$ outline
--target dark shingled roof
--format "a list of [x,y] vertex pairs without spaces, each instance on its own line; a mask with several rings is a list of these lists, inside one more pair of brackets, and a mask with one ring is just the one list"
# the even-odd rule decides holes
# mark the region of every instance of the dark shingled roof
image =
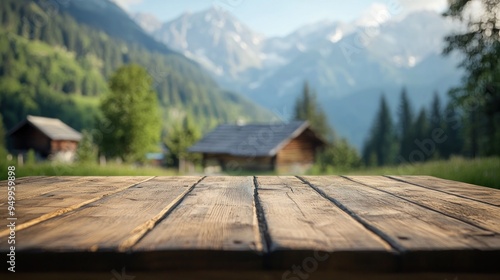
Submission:
[[45,135],[49,138],[53,140],[61,140],[80,141],[82,137],[81,134],[58,119],[42,117],[28,115],[26,120],[22,122],[10,131],[8,135],[11,135],[27,124],[30,124],[35,127],[39,130]]
[[296,137],[309,128],[308,122],[300,122],[297,121],[288,123],[267,124],[231,125],[227,124],[221,125],[209,133],[202,139],[190,148],[188,152],[197,153],[220,154],[226,154],[236,156],[248,156],[252,157],[259,156],[273,156],[291,140]]

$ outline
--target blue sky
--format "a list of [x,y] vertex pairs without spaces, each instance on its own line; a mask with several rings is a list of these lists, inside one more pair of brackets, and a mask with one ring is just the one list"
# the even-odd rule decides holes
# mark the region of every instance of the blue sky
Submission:
[[330,0],[113,0],[130,12],[142,12],[151,13],[163,21],[171,20],[185,12],[195,12],[203,10],[215,5],[226,9],[254,30],[267,36],[283,36],[304,25],[324,20],[332,20],[351,21],[368,16],[382,7],[399,7],[398,14],[403,15],[416,10],[428,9],[442,11],[446,4],[446,0],[358,0],[354,1]]

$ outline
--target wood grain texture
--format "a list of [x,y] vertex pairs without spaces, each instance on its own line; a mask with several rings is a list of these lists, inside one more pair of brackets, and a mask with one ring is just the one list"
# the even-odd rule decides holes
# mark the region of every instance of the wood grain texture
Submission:
[[[152,177],[75,177],[71,178],[64,178],[57,180],[55,186],[51,186],[51,191],[46,188],[37,197],[35,188],[40,185],[35,181],[23,186],[29,190],[30,195],[23,199],[16,200],[16,211],[17,223],[16,230],[19,231],[42,222],[75,210],[100,199],[108,195],[122,191],[138,183],[151,179]],[[0,231],[0,237],[4,237],[9,233],[9,229]],[[6,219],[7,213],[2,210],[1,217]],[[43,185],[50,184],[51,180],[42,182]],[[19,188],[15,192],[23,193]]]
[[[202,177],[157,177],[89,204],[85,208],[81,208],[32,227],[18,233],[18,237],[24,241],[19,244],[18,249],[23,250],[82,251],[117,250],[121,243],[137,233],[143,234],[147,231],[149,226],[154,226],[156,220],[161,219],[157,215],[167,211],[175,206],[169,205],[177,198],[182,195],[194,185]],[[110,179],[109,184],[114,184]]]
[[287,165],[301,163],[313,163],[316,149],[318,145],[314,136],[308,134],[308,133],[304,133],[293,139],[288,143],[277,153],[276,162],[277,165]]
[[363,260],[365,264],[364,269],[394,269],[394,260],[391,255],[392,248],[378,236],[367,229],[330,201],[324,198],[308,185],[293,176],[277,177],[258,177],[257,179],[258,189],[258,198],[262,207],[266,222],[271,244],[269,244],[270,251],[274,252],[272,257],[273,267],[280,266],[287,268],[294,264],[301,263],[306,257],[325,256],[326,260],[316,261],[324,267],[347,269],[355,267],[359,267],[356,262]]
[[[37,176],[31,177],[24,177],[15,179],[16,187],[16,200],[19,200],[46,193],[56,189],[68,186],[74,182],[81,180],[89,180],[84,177],[69,177],[71,176],[59,177],[55,176],[51,177]],[[4,205],[7,197],[7,192],[2,192],[0,195],[0,205]],[[7,181],[0,181],[1,186],[7,186]]]
[[[360,177],[315,176],[297,177],[219,177],[58,177],[24,178],[20,180],[19,215],[28,221],[17,224],[16,253],[18,257],[18,271],[63,273],[71,278],[82,271],[98,274],[108,279],[115,277],[109,271],[126,267],[128,272],[137,272],[145,277],[161,276],[188,279],[228,277],[232,279],[244,272],[261,279],[342,279],[355,276],[361,279],[434,279],[452,273],[448,279],[474,277],[498,277],[500,270],[499,208],[493,199],[488,200],[489,189],[434,178],[400,177],[417,183],[408,183],[380,176]],[[8,247],[5,236],[9,233],[4,227],[0,241],[0,253],[6,254]],[[303,274],[293,273],[297,267]]]
[[[15,192],[18,222],[25,222],[62,207],[68,206],[68,198],[73,198],[76,189],[83,190],[87,193],[91,193],[97,190],[105,190],[109,187],[103,187],[103,183],[108,181],[108,177],[77,177],[69,176],[67,177],[46,177],[34,180],[29,179],[25,181],[17,182]],[[132,180],[131,183],[136,182],[142,177],[116,177],[114,181],[109,181],[111,189],[115,183],[119,184],[123,181]],[[3,211],[0,215],[1,219],[7,218],[7,213]],[[146,179],[151,177],[143,177],[142,180]],[[6,199],[2,200],[5,205]],[[7,191],[2,193],[6,195]]]
[[[212,268],[222,266],[231,268],[231,262],[235,267],[260,267],[261,262],[258,256],[262,250],[262,246],[253,198],[254,194],[254,189],[252,177],[207,177],[200,182],[172,212],[132,248],[137,258],[135,265],[140,267],[144,264],[147,268],[164,266],[175,267],[189,267],[189,260],[196,262],[196,266],[207,266]],[[188,253],[179,253],[180,250]]]
[[306,176],[304,179],[333,201],[340,205],[374,229],[382,237],[401,252],[400,265],[402,270],[424,269],[451,269],[464,270],[481,268],[493,270],[497,265],[492,259],[500,256],[500,236],[474,226],[436,212],[394,196],[349,180],[344,178],[333,176],[316,177]]
[[434,191],[414,185],[391,179],[391,178],[376,176],[346,176],[351,180],[397,196],[436,211],[443,214],[499,234],[500,232],[500,208],[490,205],[441,192]]
[[388,176],[388,177],[424,187],[467,198],[490,204],[496,206],[500,206],[500,190],[493,189],[461,182],[447,180],[429,176]]

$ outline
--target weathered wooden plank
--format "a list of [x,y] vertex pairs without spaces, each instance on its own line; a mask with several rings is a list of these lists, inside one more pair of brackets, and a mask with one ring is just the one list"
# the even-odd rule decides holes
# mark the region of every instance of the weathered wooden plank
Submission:
[[500,190],[459,182],[428,176],[388,176],[388,177],[424,187],[436,190],[466,198],[479,201],[500,207]]
[[202,177],[155,177],[155,178],[87,205],[86,207],[55,218],[27,229],[18,233],[19,240],[24,240],[18,244],[17,250],[71,251],[102,251],[117,250],[122,243],[132,236],[139,238],[160,219],[168,211],[175,207],[172,202],[186,194]]
[[[55,185],[38,184],[43,190],[32,188],[38,180],[20,179],[26,193],[19,199],[19,211],[24,207],[23,217],[36,217],[18,227],[16,248],[19,256],[19,270],[38,272],[50,271],[70,273],[86,269],[89,263],[93,272],[107,272],[127,266],[127,271],[156,272],[185,279],[186,271],[192,272],[192,278],[211,276],[218,279],[225,272],[231,280],[239,270],[277,279],[302,279],[305,274],[310,279],[329,279],[343,275],[351,277],[355,271],[360,278],[372,277],[376,279],[397,279],[409,272],[452,272],[461,279],[472,273],[494,272],[492,280],[500,273],[497,262],[500,257],[500,236],[491,231],[498,230],[497,207],[492,203],[465,196],[459,188],[460,194],[415,185],[380,177],[351,177],[364,184],[337,177],[305,177],[306,185],[294,177],[260,177],[255,180],[259,186],[255,193],[253,177],[212,177],[204,179],[198,185],[183,182],[188,178],[156,178],[136,186],[124,177],[108,177],[82,178],[55,177],[38,179]],[[7,250],[5,235],[0,241],[0,253]],[[301,267],[300,274],[294,273],[294,267]],[[132,246],[133,251],[121,252]],[[114,182],[111,187],[102,182]],[[384,274],[395,271],[402,274]]]
[[500,257],[500,236],[493,233],[436,212],[394,196],[349,180],[344,178],[331,176],[319,177],[305,176],[304,179],[320,192],[371,228],[402,253],[400,263],[402,270],[454,270],[459,271],[498,270],[498,264],[491,260]]
[[[84,186],[88,184],[105,180],[110,177],[96,176],[53,176],[49,177],[36,176],[32,177],[24,177],[15,180],[16,184],[15,195],[16,199],[16,203],[22,200],[39,197],[44,195],[46,197],[53,197],[55,191],[61,190],[65,188],[69,188],[77,186]],[[2,192],[0,195],[0,206],[6,204],[7,192]],[[7,181],[2,181],[3,185],[7,185]],[[132,176],[127,178],[132,180]],[[141,177],[144,178],[152,178],[150,177]],[[140,176],[133,178],[141,178]]]
[[254,190],[252,177],[207,177],[199,183],[187,197],[162,221],[137,244],[132,248],[135,253],[137,260],[133,262],[135,267],[140,267],[149,269],[156,268],[209,267],[213,269],[219,267],[229,269],[255,267],[261,267],[261,261],[258,255],[262,250],[262,243],[260,236],[254,203]]
[[[268,245],[272,253],[271,262],[273,267],[288,268],[295,264],[301,264],[305,258],[310,257],[323,268],[338,269],[351,269],[356,271],[367,270],[387,270],[394,269],[395,265],[392,248],[377,235],[371,232],[345,212],[319,194],[312,188],[295,177],[290,176],[278,177],[259,177],[257,179],[258,199],[262,208],[265,219],[270,240]],[[320,256],[318,260],[314,259],[315,254]]]
[[[58,183],[62,184],[61,188],[42,193],[38,196],[30,196],[24,199],[16,200],[16,212],[17,224],[16,229],[19,231],[52,218],[59,216],[89,204],[102,198],[108,195],[122,191],[138,183],[151,179],[153,177],[98,177],[78,178],[74,177]],[[4,237],[9,233],[8,229],[0,231],[0,237]],[[2,219],[6,218],[8,213],[2,212],[0,215]],[[16,192],[22,192],[22,190],[16,189]],[[33,185],[38,186],[34,182]]]
[[[70,188],[76,186],[84,186],[95,181],[102,181],[104,177],[94,177],[64,176],[60,177],[42,177],[38,178],[26,177],[16,180],[15,191],[16,204],[20,209],[29,211],[30,208],[40,207],[44,206],[37,205],[35,201],[39,200],[56,202],[58,197],[54,197],[57,192],[66,188]],[[7,201],[6,197],[8,192],[3,192],[0,196],[0,206],[5,205]],[[0,219],[6,218],[6,213],[0,213]],[[21,220],[28,220],[30,217],[17,217]],[[57,205],[52,205],[48,208],[53,208]],[[25,211],[21,211],[26,215]]]
[[443,214],[494,232],[500,234],[500,208],[490,205],[441,192],[431,190],[407,183],[395,180],[390,178],[378,176],[347,176],[349,179],[389,193],[431,209]]
[[[28,177],[16,178],[15,182],[16,184],[16,200],[19,200],[42,194],[59,188],[68,186],[76,180],[88,180],[87,178],[81,177],[44,177],[34,176],[32,177]],[[7,197],[7,192],[2,192],[0,195],[0,205],[4,205]],[[7,185],[7,181],[1,181],[0,185],[5,186]]]

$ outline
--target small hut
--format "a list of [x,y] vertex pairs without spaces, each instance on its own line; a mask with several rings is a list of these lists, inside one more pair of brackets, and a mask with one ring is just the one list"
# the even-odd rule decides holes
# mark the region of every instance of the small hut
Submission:
[[325,142],[312,131],[308,122],[292,122],[278,124],[220,125],[188,150],[189,152],[202,154],[205,170],[209,172],[246,170],[251,171],[273,171],[281,173],[303,173],[313,165],[318,148],[324,146]]
[[34,150],[39,158],[44,159],[49,158],[67,162],[73,161],[79,142],[82,138],[81,134],[58,119],[34,116],[28,115],[26,119],[20,123],[7,133],[11,140],[11,151],[15,154],[23,154],[30,150]]

